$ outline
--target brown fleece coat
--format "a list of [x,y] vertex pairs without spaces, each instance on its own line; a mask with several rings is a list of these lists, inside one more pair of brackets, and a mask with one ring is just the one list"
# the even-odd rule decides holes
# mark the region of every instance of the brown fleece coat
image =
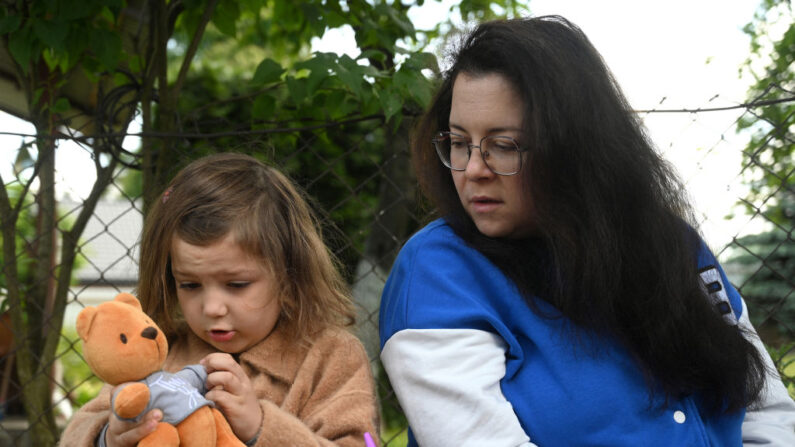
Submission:
[[[370,432],[375,440],[379,418],[369,361],[360,341],[348,332],[340,329],[329,329],[320,334],[307,349],[286,338],[277,326],[273,333],[249,350],[240,354],[237,359],[250,379],[263,411],[263,423],[255,447],[278,446],[364,446],[364,432]],[[70,421],[59,444],[65,447],[92,447],[103,426],[108,422],[111,387],[106,385],[97,396],[82,407]],[[174,372],[189,364],[195,364],[206,355],[216,350],[191,333],[187,337],[172,344],[164,370]]]

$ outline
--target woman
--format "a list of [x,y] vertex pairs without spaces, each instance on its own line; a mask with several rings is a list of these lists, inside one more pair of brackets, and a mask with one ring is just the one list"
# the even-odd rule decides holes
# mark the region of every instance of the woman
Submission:
[[674,172],[654,150],[641,125],[596,50],[578,28],[559,16],[483,23],[468,36],[456,54],[437,95],[417,129],[413,144],[414,167],[424,192],[442,216],[415,235],[400,252],[384,291],[380,319],[382,361],[411,426],[410,445],[434,446],[623,445],[727,446],[758,442],[795,446],[795,404],[788,396],[750,322],[743,301],[695,229],[692,212]]

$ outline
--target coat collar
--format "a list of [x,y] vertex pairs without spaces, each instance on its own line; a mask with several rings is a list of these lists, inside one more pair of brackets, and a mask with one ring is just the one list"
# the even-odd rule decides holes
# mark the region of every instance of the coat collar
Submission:
[[[267,337],[248,350],[234,356],[244,369],[247,365],[255,370],[261,371],[289,384],[293,382],[295,375],[307,352],[307,348],[287,337],[281,326],[277,325]],[[189,330],[187,336],[175,342],[173,351],[169,356],[165,369],[170,370],[181,369],[184,365],[197,363],[206,355],[218,351]],[[184,343],[185,348],[180,347]]]

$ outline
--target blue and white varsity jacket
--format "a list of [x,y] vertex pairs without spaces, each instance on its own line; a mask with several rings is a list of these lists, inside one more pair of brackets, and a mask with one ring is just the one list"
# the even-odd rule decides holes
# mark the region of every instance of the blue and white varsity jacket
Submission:
[[[757,408],[711,417],[705,414],[696,395],[664,404],[660,395],[651,398],[641,372],[627,352],[609,339],[582,337],[589,350],[574,349],[565,337],[570,322],[564,318],[542,318],[532,311],[510,280],[486,258],[463,242],[443,220],[437,220],[413,236],[400,252],[383,292],[380,317],[381,359],[410,425],[409,446],[435,447],[462,446],[493,447],[535,446],[737,446],[758,443],[795,447],[795,407],[751,325],[742,300],[707,247],[702,245],[697,267],[714,302],[729,323],[743,326],[768,361],[771,372],[763,400]],[[540,299],[539,305],[544,314],[558,313]]]

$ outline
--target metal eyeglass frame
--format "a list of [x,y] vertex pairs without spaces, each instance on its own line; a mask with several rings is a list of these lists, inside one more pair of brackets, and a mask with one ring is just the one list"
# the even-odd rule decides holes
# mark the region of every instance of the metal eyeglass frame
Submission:
[[[507,176],[515,175],[521,171],[523,158],[522,154],[525,150],[521,148],[518,142],[514,138],[507,136],[498,135],[494,136],[486,136],[481,139],[478,145],[467,143],[468,153],[468,161],[471,157],[471,153],[474,148],[478,148],[481,158],[488,169],[496,175]],[[519,161],[517,169],[515,171],[507,173],[498,172],[490,165],[483,153],[482,144],[485,139],[499,139],[508,140],[514,144],[515,149],[519,156]],[[444,139],[449,139],[450,135],[466,139],[463,135],[448,131],[439,131],[431,140],[437,154],[443,165],[452,170],[457,171],[465,171],[467,167],[461,168],[453,168],[451,161],[446,161],[439,143]]]

